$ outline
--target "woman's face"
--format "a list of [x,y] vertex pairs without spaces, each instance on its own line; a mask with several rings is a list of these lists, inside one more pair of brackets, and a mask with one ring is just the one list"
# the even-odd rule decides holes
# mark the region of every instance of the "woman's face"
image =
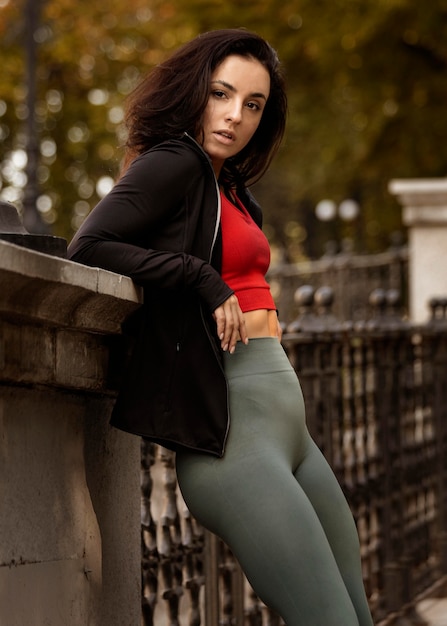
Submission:
[[207,106],[205,110],[203,124],[203,139],[202,146],[211,159],[216,176],[218,176],[225,160],[239,153],[249,142],[259,125],[270,91],[270,77],[268,71],[258,60],[235,55],[230,55],[215,70],[211,76],[210,93]]

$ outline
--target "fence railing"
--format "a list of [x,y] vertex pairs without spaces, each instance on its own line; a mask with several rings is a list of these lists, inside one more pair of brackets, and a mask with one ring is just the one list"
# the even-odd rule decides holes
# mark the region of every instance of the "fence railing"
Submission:
[[394,290],[399,292],[404,306],[407,300],[408,262],[408,249],[403,246],[396,246],[387,251],[373,255],[355,255],[348,253],[342,253],[315,260],[296,263],[276,263],[271,266],[268,277],[282,319],[291,320],[297,315],[296,290],[302,285],[310,285],[315,289],[329,285],[334,293],[333,314],[340,320],[364,320],[368,315],[368,299],[371,292],[376,289]]
[[[313,311],[314,291],[303,289],[301,295],[302,315],[286,329],[283,344],[301,382],[305,399],[309,429],[333,468],[351,505],[360,536],[364,581],[375,623],[392,624],[403,618],[406,624],[421,623],[416,611],[416,601],[434,585],[447,578],[447,301],[432,302],[432,321],[415,327],[396,315],[397,298],[394,290],[373,293],[374,313],[367,322],[338,323],[329,310],[330,299],[328,290],[317,293],[318,312]],[[149,444],[143,444],[142,463],[142,544],[143,624],[148,625],[216,626],[222,624],[269,626],[283,624],[254,595],[231,554],[224,544],[198,526],[189,514],[178,492],[172,453]]]

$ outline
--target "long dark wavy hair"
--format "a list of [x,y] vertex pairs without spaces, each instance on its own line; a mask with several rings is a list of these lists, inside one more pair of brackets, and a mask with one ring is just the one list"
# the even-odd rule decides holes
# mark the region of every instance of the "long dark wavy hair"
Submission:
[[267,70],[270,76],[270,93],[259,125],[251,140],[241,152],[226,161],[220,176],[227,184],[253,184],[265,173],[283,138],[287,112],[287,100],[282,70],[277,54],[270,44],[258,35],[243,29],[223,29],[204,33],[179,48],[172,56],[152,70],[128,97],[125,119],[128,134],[123,168],[124,172],[134,157],[168,139],[179,138],[186,132],[200,142],[203,117],[210,93],[211,76],[218,65],[230,55],[237,55],[258,60]]

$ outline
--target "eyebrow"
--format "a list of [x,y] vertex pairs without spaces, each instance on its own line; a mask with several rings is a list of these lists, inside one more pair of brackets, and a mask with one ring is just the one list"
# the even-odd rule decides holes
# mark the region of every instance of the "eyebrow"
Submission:
[[[211,81],[211,84],[217,83],[220,84],[225,87],[229,90],[233,92],[237,91],[235,87],[229,83],[223,80],[218,79],[216,80]],[[267,101],[267,97],[261,92],[255,92],[251,94],[250,93],[250,97],[254,97],[261,98]]]

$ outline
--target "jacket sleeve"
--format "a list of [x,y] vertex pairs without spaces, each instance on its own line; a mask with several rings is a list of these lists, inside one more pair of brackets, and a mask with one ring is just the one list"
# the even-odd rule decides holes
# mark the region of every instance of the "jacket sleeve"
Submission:
[[[200,182],[203,172],[196,155],[181,146],[174,145],[145,153],[136,159],[108,195],[102,199],[85,220],[69,245],[68,255],[71,260],[90,266],[99,267],[128,276],[141,286],[171,290],[192,288],[198,293],[212,311],[225,301],[233,292],[213,267],[202,259],[181,251],[183,213],[187,192]],[[178,228],[178,237],[173,237],[177,243],[170,242],[171,249],[154,249],[149,245],[156,235],[168,228],[174,234]]]

